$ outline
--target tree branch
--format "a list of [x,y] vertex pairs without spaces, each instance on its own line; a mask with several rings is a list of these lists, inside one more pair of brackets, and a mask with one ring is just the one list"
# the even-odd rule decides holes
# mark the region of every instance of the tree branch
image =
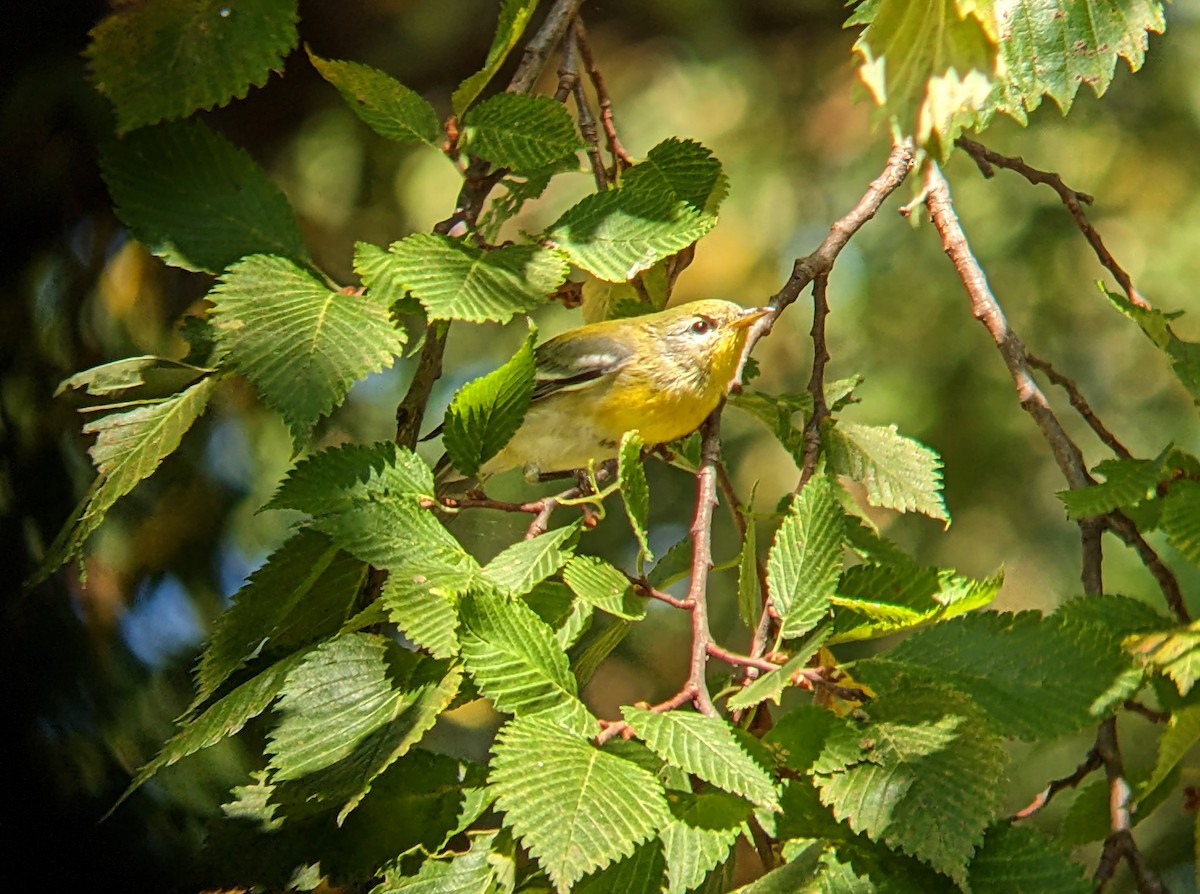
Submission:
[[[1024,346],[1009,326],[1001,308],[969,246],[953,207],[948,184],[936,165],[930,164],[926,173],[927,207],[942,239],[944,250],[953,262],[970,298],[973,315],[985,325],[1012,375],[1022,407],[1031,414],[1048,443],[1063,474],[1073,489],[1091,484],[1079,447],[1068,437],[1033,378]],[[1105,889],[1121,859],[1127,860],[1142,894],[1160,894],[1166,890],[1146,865],[1132,835],[1130,816],[1131,789],[1125,775],[1117,740],[1115,716],[1101,722],[1094,747],[1084,764],[1058,788],[1074,784],[1091,772],[1097,759],[1104,767],[1110,786],[1110,831],[1095,874],[1098,892]],[[1081,574],[1085,592],[1093,596],[1103,592],[1100,533],[1102,520],[1089,518],[1080,523],[1083,557]],[[1034,812],[1053,794],[1049,788],[1018,816]]]
[[956,268],[970,299],[973,316],[985,326],[997,347],[1013,379],[1021,406],[1031,415],[1049,445],[1060,470],[1072,488],[1083,487],[1093,483],[1079,449],[1065,432],[1032,374],[1024,345],[1010,326],[980,266],[971,251],[954,209],[948,184],[938,167],[931,163],[926,172],[927,204],[934,225],[941,237],[944,250]]
[[1151,305],[1136,289],[1129,275],[1117,262],[1108,250],[1098,232],[1090,222],[1082,206],[1092,204],[1094,198],[1089,194],[1074,190],[1067,186],[1058,174],[1039,170],[1026,164],[1021,157],[1004,156],[975,141],[965,137],[955,139],[955,145],[967,152],[976,163],[985,178],[991,178],[994,174],[993,165],[1011,170],[1021,175],[1031,183],[1048,185],[1057,193],[1087,240],[1103,266],[1111,272],[1121,286],[1129,300],[1136,305],[1148,309]]
[[1098,749],[1094,746],[1089,751],[1084,761],[1069,775],[1052,781],[1025,807],[1012,816],[1013,821],[1027,818],[1039,812],[1059,793],[1069,788],[1076,788],[1093,772],[1102,766],[1102,761]]
[[911,171],[916,155],[911,140],[905,140],[894,145],[883,171],[870,185],[855,207],[847,214],[833,224],[828,235],[814,252],[795,261],[791,275],[784,285],[773,297],[770,303],[776,308],[776,314],[795,301],[806,286],[819,275],[829,273],[842,249],[864,224],[874,217],[883,203],[903,182]]
[[793,493],[799,494],[815,472],[820,453],[821,429],[824,422],[831,414],[825,399],[825,384],[824,373],[826,365],[830,358],[826,340],[826,321],[829,311],[827,296],[828,273],[820,273],[815,277],[813,285],[813,318],[810,332],[813,344],[812,370],[808,386],[808,390],[813,400],[813,411],[806,423],[803,435],[803,460],[800,478]]
[[1110,834],[1105,842],[1094,878],[1100,893],[1106,889],[1122,859],[1128,862],[1140,894],[1166,894],[1167,889],[1146,863],[1132,835],[1132,789],[1126,777],[1118,744],[1115,717],[1110,717],[1100,725],[1095,748],[1103,764],[1109,783]]
[[1103,443],[1122,459],[1133,459],[1132,453],[1111,433],[1094,412],[1077,385],[1073,380],[1056,371],[1050,363],[1035,356],[1027,351],[1026,358],[1029,365],[1043,372],[1052,383],[1064,389],[1071,404]]
[[701,426],[701,463],[697,474],[697,493],[695,513],[690,531],[693,543],[693,556],[687,601],[691,604],[692,638],[689,675],[684,689],[690,690],[692,702],[699,712],[712,716],[717,714],[707,687],[706,670],[710,640],[707,606],[707,584],[709,572],[712,566],[711,535],[713,509],[717,502],[716,489],[717,467],[720,461],[720,419],[722,406],[718,406]]
[[[429,327],[413,379],[406,394],[397,410],[396,442],[411,449],[415,445],[423,420],[425,409],[434,384],[441,375],[448,325],[434,324]],[[526,45],[522,60],[508,87],[508,92],[529,92],[539,77],[553,48],[562,38],[583,0],[558,0],[551,9],[541,27]],[[503,169],[487,172],[487,163],[476,161],[468,165],[453,214],[433,227],[436,232],[453,235],[463,235],[474,226],[489,194],[503,176]]]
[[634,162],[622,145],[616,132],[611,99],[607,91],[604,80],[595,62],[585,28],[581,17],[575,17],[575,34],[579,51],[590,79],[596,92],[600,108],[601,122],[607,138],[609,152],[613,159],[612,173],[615,178],[620,167],[630,167]]

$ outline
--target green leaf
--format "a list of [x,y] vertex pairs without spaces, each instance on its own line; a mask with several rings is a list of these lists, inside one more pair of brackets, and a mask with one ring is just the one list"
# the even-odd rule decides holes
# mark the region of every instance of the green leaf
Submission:
[[437,583],[420,574],[397,571],[389,574],[380,595],[380,599],[390,618],[411,642],[425,649],[435,658],[448,659],[458,654],[459,648],[457,633],[458,619],[456,598],[442,592]]
[[371,781],[421,739],[458,692],[462,672],[405,650],[382,636],[350,633],[318,646],[289,674],[276,710],[282,717],[271,733],[267,750],[275,784],[319,774],[305,786],[305,801],[341,802],[339,824],[369,790]]
[[515,244],[486,250],[467,242],[436,234],[413,234],[391,245],[392,275],[419,299],[432,319],[458,319],[474,322],[506,322],[516,314],[523,313],[540,304],[565,281],[570,268],[560,253],[539,245]]
[[298,443],[305,438],[317,420],[342,402],[354,381],[391,365],[406,340],[404,332],[389,319],[387,308],[361,297],[332,290],[287,259],[257,254],[232,265],[211,293],[218,359],[244,375],[256,386],[266,403],[283,416]]
[[770,776],[742,747],[726,722],[714,717],[674,710],[661,713],[625,706],[621,710],[625,720],[652,751],[671,764],[721,789],[744,797],[763,807],[778,807],[776,790]]
[[1152,460],[1120,459],[1102,461],[1093,471],[1104,477],[1104,481],[1090,486],[1062,491],[1056,493],[1067,508],[1068,517],[1074,520],[1105,514],[1121,507],[1135,504],[1154,496],[1156,488],[1165,473],[1163,458]]
[[489,562],[482,570],[482,575],[502,593],[511,596],[519,596],[529,593],[536,585],[561,569],[571,559],[573,544],[569,542],[578,536],[578,525],[570,525],[540,535],[531,539],[518,541],[506,548]]
[[[161,357],[146,355],[106,363],[75,374],[64,380],[55,391],[56,398],[71,389],[82,390],[87,396],[99,398],[116,398],[123,402],[162,399],[172,396],[213,370]],[[114,403],[99,407],[88,405],[83,411],[90,412],[115,407]]]
[[155,758],[141,768],[111,810],[115,808],[160,770],[177,762],[185,757],[219,742],[237,733],[252,718],[262,713],[279,694],[289,673],[304,659],[308,650],[301,650],[267,668],[229,693],[196,717],[182,723],[179,730],[163,746]]
[[[738,576],[737,599],[739,615],[748,628],[754,629],[757,625],[763,609],[763,603],[758,572],[757,540],[755,519],[747,508],[743,515],[745,527],[745,532],[738,560]],[[753,506],[753,493],[746,506]]]
[[1174,713],[1170,719],[1170,724],[1159,740],[1157,757],[1154,769],[1149,779],[1140,787],[1137,797],[1139,805],[1155,792],[1172,774],[1184,758],[1200,740],[1200,706],[1191,706]]
[[520,172],[533,172],[585,148],[585,144],[577,132],[573,120],[563,105],[551,97],[509,93],[501,93],[471,108],[462,119],[464,150],[489,161],[495,166],[508,168]]
[[555,580],[547,580],[538,584],[522,599],[541,619],[555,631],[555,637],[561,648],[569,650],[590,627],[593,616],[593,607],[580,599],[562,582]]
[[303,529],[277,549],[234,595],[231,606],[216,620],[210,641],[199,661],[196,673],[197,691],[192,708],[204,702],[240,667],[261,654],[276,653],[335,633],[352,611],[366,572],[366,565],[339,551],[323,534]]
[[763,736],[762,741],[781,765],[798,773],[807,773],[822,751],[826,736],[837,719],[832,711],[813,705],[800,704],[776,719],[771,729]]
[[1099,704],[1113,682],[1131,667],[1128,659],[1121,654],[1118,638],[1097,627],[1079,624],[1056,616],[1044,617],[1035,611],[1016,614],[980,612],[946,621],[915,633],[894,648],[855,664],[855,677],[878,692],[899,692],[919,681],[952,687],[970,696],[984,712],[988,723],[1001,733],[1028,740],[1048,739],[1078,730],[1097,721]]
[[449,860],[429,859],[424,862],[415,876],[385,873],[385,882],[371,889],[371,894],[493,894],[498,891],[511,890],[516,868],[511,839],[507,834],[474,835],[469,851],[455,855]]
[[1181,312],[1168,313],[1157,309],[1149,309],[1133,304],[1123,295],[1110,292],[1101,287],[1111,303],[1125,315],[1136,322],[1156,346],[1172,359],[1172,369],[1195,403],[1200,404],[1200,345],[1180,339],[1173,330],[1170,324]]
[[991,732],[975,707],[963,697],[944,689],[909,687],[902,695],[879,697],[863,708],[870,720],[862,723],[842,719],[838,736],[830,736],[814,770],[822,802],[855,831],[914,856],[962,884],[967,865],[986,828],[1000,810],[1008,759],[1001,739]]
[[547,230],[546,239],[563,250],[574,264],[609,282],[624,282],[691,244],[710,230],[716,223],[715,208],[724,192],[723,177],[717,164],[699,144],[668,140],[651,150],[649,159],[626,172],[624,185],[587,197],[567,211]]
[[639,620],[646,615],[646,600],[634,593],[630,580],[623,572],[604,560],[593,556],[575,556],[567,564],[563,571],[563,581],[584,602],[617,617],[629,620]]
[[591,735],[597,731],[597,723],[578,697],[578,691],[565,654],[558,645],[552,629],[523,603],[488,593],[469,593],[460,602],[461,631],[459,635],[463,657],[474,681],[499,711],[519,716],[542,715],[573,731]]
[[966,8],[956,0],[934,0],[919,5],[902,0],[879,0],[861,5],[847,25],[866,24],[853,49],[861,58],[858,75],[886,117],[892,118],[901,133],[913,136],[917,144],[928,149],[939,161],[944,161],[961,130],[976,127],[990,118],[994,81],[1002,74],[990,10]]
[[293,210],[286,197],[247,153],[196,120],[144,128],[102,147],[101,167],[118,215],[134,236],[168,264],[190,270],[217,273],[244,256],[257,253],[277,254],[304,265],[309,257]]
[[804,635],[828,614],[843,563],[843,546],[845,538],[843,514],[832,493],[832,486],[824,477],[814,476],[795,500],[777,533],[767,560],[768,583],[771,603],[779,618],[781,638],[786,639]]
[[841,422],[822,430],[830,464],[834,471],[864,484],[869,504],[902,512],[917,511],[948,524],[950,520],[942,495],[941,460],[937,453],[914,440],[900,435],[894,426],[864,426]]
[[483,68],[478,72],[463,81],[452,94],[452,104],[455,114],[462,115],[497,72],[510,52],[515,46],[537,6],[537,0],[502,0],[497,28]]
[[572,154],[558,159],[540,168],[505,177],[498,183],[504,190],[491,196],[487,207],[477,221],[477,231],[487,241],[493,243],[499,241],[500,230],[504,223],[517,215],[527,202],[541,197],[555,176],[561,173],[580,172],[579,156]]
[[283,59],[297,44],[296,0],[247,0],[233,5],[225,0],[199,0],[184,6],[170,0],[150,0],[121,6],[91,31],[92,42],[86,51],[96,85],[114,104],[120,133],[168,118],[182,118],[197,110],[214,108],[246,95],[250,86],[264,86],[271,72],[281,70]]
[[217,380],[207,376],[172,397],[136,406],[130,410],[107,414],[84,425],[82,433],[98,435],[89,452],[99,473],[82,501],[55,539],[30,583],[43,580],[80,551],[113,505],[156,469],[163,459],[177,448],[184,434],[204,411]]
[[1162,503],[1162,513],[1160,519],[1160,525],[1172,545],[1187,559],[1195,565],[1200,565],[1200,481],[1184,480],[1174,483]]
[[729,698],[728,703],[729,710],[743,710],[770,699],[778,706],[785,690],[793,684],[792,677],[807,666],[808,662],[829,637],[830,629],[827,624],[815,629],[800,643],[794,648],[792,656],[782,665],[761,675]]
[[674,544],[666,551],[646,576],[650,584],[657,589],[662,589],[690,575],[692,564],[693,544],[690,537],[685,537]]
[[990,828],[971,862],[968,872],[969,890],[974,894],[1039,894],[1044,891],[1059,894],[1089,894],[1093,889],[1092,883],[1085,878],[1082,867],[1071,861],[1067,853],[1043,834],[1031,828],[1003,823]]
[[[806,392],[772,395],[757,391],[743,390],[742,392],[730,395],[729,404],[762,422],[790,454],[799,468],[804,464],[804,419],[812,413],[812,396]],[[792,422],[797,413],[803,415],[797,426]]]
[[681,894],[699,887],[707,875],[728,858],[750,812],[750,807],[743,799],[718,791],[708,791],[698,794],[668,792],[672,820],[661,833],[669,884],[666,894]]
[[925,568],[907,560],[889,564],[862,564],[847,568],[839,581],[837,593],[832,599],[835,609],[835,620],[831,643],[868,639],[923,625],[935,620],[954,616],[987,605],[996,597],[1003,582],[1003,572],[988,578],[974,579],[958,575],[950,569]]
[[291,509],[310,514],[313,526],[329,535],[343,549],[370,564],[400,574],[419,575],[445,594],[462,592],[478,580],[479,566],[423,503],[434,491],[432,471],[416,454],[391,442],[370,445],[348,445],[323,451],[297,463],[266,508]]
[[697,209],[715,214],[717,209],[728,193],[728,179],[719,160],[699,142],[671,137],[663,141],[650,150],[645,160],[629,169],[624,176],[624,188],[667,195]]
[[661,841],[652,839],[638,846],[631,855],[583,878],[569,890],[574,894],[611,894],[616,891],[625,894],[662,894],[666,864]]
[[501,367],[464,385],[454,396],[445,414],[443,434],[443,445],[456,470],[467,476],[475,475],[483,465],[501,451],[521,425],[532,398],[536,363],[533,347],[537,332],[531,325],[529,335],[520,349]]
[[1164,631],[1133,636],[1126,639],[1125,646],[1142,664],[1157,669],[1171,678],[1182,696],[1188,695],[1200,677],[1200,621],[1190,625]]
[[641,457],[644,444],[637,430],[627,432],[623,435],[618,454],[618,480],[625,511],[639,545],[637,564],[640,571],[645,561],[654,561],[648,542],[649,490],[644,466]]
[[1057,0],[1039,4],[1018,4],[1005,8],[999,45],[1005,64],[1004,95],[999,108],[1024,123],[1025,113],[1035,110],[1045,95],[1053,99],[1065,115],[1070,109],[1080,85],[1087,84],[1097,97],[1104,93],[1112,79],[1118,57],[1126,58],[1132,72],[1141,68],[1148,42],[1148,32],[1161,33],[1165,27],[1163,4],[1157,0],[1090,0],[1085,4]]
[[635,847],[658,833],[671,820],[661,784],[651,773],[624,759],[596,748],[587,739],[540,718],[519,718],[506,724],[497,736],[488,784],[506,821],[545,870],[560,893],[584,875],[632,854]]
[[359,118],[384,137],[401,143],[419,141],[438,148],[442,136],[440,124],[436,111],[424,98],[384,72],[358,62],[323,59],[308,50],[309,59],[323,78],[337,88],[342,97]]
[[388,250],[367,242],[355,242],[354,268],[371,297],[372,303],[388,307],[393,314],[401,313],[422,314],[423,310],[415,299],[411,298],[407,289],[397,278],[395,261]]
[[584,643],[572,660],[572,672],[580,689],[585,686],[601,663],[627,636],[632,626],[631,622],[623,619],[615,619]]

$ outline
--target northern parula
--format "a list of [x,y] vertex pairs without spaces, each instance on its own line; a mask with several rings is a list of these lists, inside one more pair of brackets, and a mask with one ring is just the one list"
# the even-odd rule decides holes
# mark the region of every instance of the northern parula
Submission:
[[[669,442],[695,431],[725,396],[738,369],[751,325],[772,311],[772,307],[747,309],[726,300],[706,299],[635,317],[596,322],[567,331],[537,346],[533,398],[521,425],[505,447],[479,469],[480,478],[520,466],[530,481],[544,474],[578,469],[615,457],[624,433],[637,428],[647,447]],[[461,477],[444,457],[438,468],[438,485],[449,485]]]

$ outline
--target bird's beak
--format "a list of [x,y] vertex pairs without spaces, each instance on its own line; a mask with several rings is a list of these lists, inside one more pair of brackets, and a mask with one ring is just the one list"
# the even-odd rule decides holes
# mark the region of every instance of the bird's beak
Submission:
[[768,315],[774,313],[774,308],[770,306],[746,309],[737,317],[730,322],[729,326],[735,330],[747,328],[759,320]]

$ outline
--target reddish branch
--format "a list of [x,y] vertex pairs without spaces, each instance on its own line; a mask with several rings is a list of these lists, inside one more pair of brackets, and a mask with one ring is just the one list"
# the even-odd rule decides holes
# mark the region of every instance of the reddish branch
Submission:
[[616,132],[611,100],[601,73],[595,63],[582,18],[577,16],[575,20],[574,34],[581,57],[597,95],[600,108],[601,122],[606,135],[609,151],[613,159],[613,177],[617,175],[619,168],[632,166],[633,161],[622,145]]
[[697,494],[694,518],[690,530],[693,543],[693,555],[687,600],[691,605],[692,644],[688,679],[683,690],[688,692],[697,711],[714,717],[717,713],[708,691],[705,673],[710,642],[707,605],[707,585],[709,573],[712,566],[711,533],[713,510],[717,502],[716,488],[717,468],[720,461],[720,438],[719,434],[721,407],[718,407],[701,426],[701,461],[697,476]]
[[1026,164],[1021,157],[1004,156],[975,141],[961,136],[954,143],[970,155],[986,179],[994,176],[993,165],[1014,171],[1032,183],[1050,186],[1059,196],[1097,256],[1101,264],[1112,273],[1131,302],[1143,308],[1149,308],[1150,304],[1136,289],[1129,275],[1116,261],[1106,247],[1099,233],[1089,221],[1083,208],[1083,204],[1092,205],[1093,197],[1086,193],[1074,190],[1067,186],[1058,174],[1039,170]]

